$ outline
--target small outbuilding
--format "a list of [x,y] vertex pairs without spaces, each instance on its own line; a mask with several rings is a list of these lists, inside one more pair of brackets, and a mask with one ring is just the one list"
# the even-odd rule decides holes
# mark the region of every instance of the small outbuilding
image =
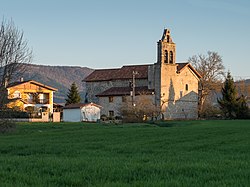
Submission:
[[101,106],[93,103],[78,103],[76,104],[70,104],[64,107],[63,110],[63,121],[68,122],[79,122],[84,121],[95,122],[100,119],[100,114]]

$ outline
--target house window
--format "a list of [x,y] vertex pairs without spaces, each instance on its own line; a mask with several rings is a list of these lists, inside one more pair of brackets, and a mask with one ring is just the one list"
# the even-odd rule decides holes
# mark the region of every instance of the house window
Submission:
[[110,104],[112,101],[113,103],[113,98],[114,100],[113,96],[110,96],[109,99]]
[[188,91],[188,84],[186,84],[185,87],[186,91]]
[[126,102],[127,101],[126,96],[122,96],[122,102]]
[[114,111],[109,111],[109,117],[113,117],[114,115]]
[[15,91],[13,94],[13,98],[21,98],[21,93],[19,91]]
[[46,94],[42,93],[44,94],[39,94],[39,103],[42,104],[49,104],[49,98],[48,100],[49,96],[50,95]]
[[33,103],[33,98],[34,98],[32,93],[29,93],[27,99],[28,103]]

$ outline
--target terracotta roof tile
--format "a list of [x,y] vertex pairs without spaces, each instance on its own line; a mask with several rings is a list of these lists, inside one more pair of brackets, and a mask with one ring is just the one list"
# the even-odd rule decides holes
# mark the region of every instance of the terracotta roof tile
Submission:
[[[93,72],[82,81],[88,82],[101,81],[117,80],[126,79],[131,79],[132,77],[132,72],[135,71],[136,71],[140,74],[136,75],[137,80],[138,79],[147,79],[148,77],[148,67],[153,65],[154,64],[150,64],[146,65],[139,65],[123,66],[122,68],[112,69],[104,69],[96,70]],[[201,77],[197,71],[192,67],[190,63],[176,63],[177,65],[177,72],[181,72],[187,66],[191,68],[199,78]]]
[[178,67],[177,65],[177,72],[180,72],[184,67],[188,65],[188,63],[177,63]]
[[[130,95],[130,94],[132,90],[132,88],[130,87],[114,87],[110,88],[106,90],[105,91],[98,94],[96,96],[100,97],[113,96],[121,96]],[[135,90],[135,94],[138,95],[143,93],[146,94],[151,94],[155,91],[152,89],[148,89],[148,87],[147,86],[143,86],[141,87],[136,87]]]
[[135,76],[138,78],[143,79],[147,79],[148,77],[148,66],[150,65],[132,65],[130,66],[123,66],[122,68],[114,69],[104,69],[96,70],[84,79],[84,81],[88,82],[97,81],[105,81],[112,80],[127,79],[131,79],[133,71],[137,71],[138,73],[139,74]]
[[74,103],[76,104],[71,104],[67,105],[64,107],[62,108],[65,109],[72,109],[81,108],[85,106],[92,105],[90,106],[95,106],[100,108],[101,106],[94,103]]
[[196,74],[198,78],[201,78],[201,76],[190,63],[176,63],[178,64],[177,69],[177,73],[179,73],[187,66]]

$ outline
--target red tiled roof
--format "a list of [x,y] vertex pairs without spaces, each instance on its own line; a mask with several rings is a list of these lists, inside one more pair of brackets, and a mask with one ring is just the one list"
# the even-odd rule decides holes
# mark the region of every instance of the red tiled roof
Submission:
[[[130,93],[132,90],[132,88],[130,87],[113,87],[109,89],[96,95],[97,97],[114,96],[121,96],[130,95]],[[148,89],[148,87],[147,86],[144,86],[140,87],[136,87],[135,89],[135,93],[136,95],[143,94],[151,94],[155,91],[152,89]]]
[[[148,77],[148,67],[153,65],[154,64],[149,64],[147,65],[139,65],[123,66],[122,68],[112,69],[104,69],[96,70],[93,72],[82,81],[88,82],[101,81],[117,80],[122,79],[131,79],[133,71],[137,71],[138,73],[136,76],[137,79],[147,79]],[[201,78],[200,74],[192,67],[190,63],[176,63],[177,65],[177,71],[178,73],[182,71],[184,68],[188,66],[199,78]]]
[[65,109],[70,109],[83,108],[85,106],[92,105],[90,106],[95,106],[100,108],[101,106],[94,103],[74,103],[76,104],[71,104],[67,105],[64,107],[62,108]]
[[177,72],[180,72],[184,67],[188,65],[188,63],[177,63],[178,67],[177,65]]
[[201,78],[201,76],[190,63],[176,63],[178,64],[177,69],[177,73],[179,73],[187,66],[196,74],[198,78]]
[[97,81],[106,81],[111,80],[128,79],[132,79],[132,75],[133,71],[137,71],[138,73],[136,76],[137,79],[147,79],[148,77],[148,66],[150,65],[133,65],[129,66],[123,66],[122,68],[114,69],[104,69],[96,70],[84,79],[84,81],[88,82]]

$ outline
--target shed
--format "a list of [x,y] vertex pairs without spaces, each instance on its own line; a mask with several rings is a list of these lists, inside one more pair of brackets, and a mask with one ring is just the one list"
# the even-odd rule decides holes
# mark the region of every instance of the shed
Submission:
[[63,110],[63,121],[68,122],[76,122],[85,121],[96,122],[99,118],[100,120],[100,112],[101,106],[93,103],[79,103],[75,104],[70,104],[64,107]]

